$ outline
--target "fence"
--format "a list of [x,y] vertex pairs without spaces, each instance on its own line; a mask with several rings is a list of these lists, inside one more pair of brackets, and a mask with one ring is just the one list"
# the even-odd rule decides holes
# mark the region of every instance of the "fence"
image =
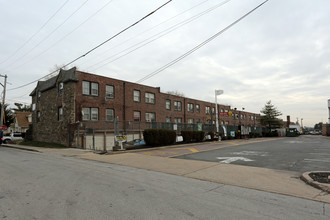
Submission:
[[[143,131],[146,129],[160,129],[175,130],[178,136],[182,130],[203,131],[207,133],[216,131],[216,126],[213,124],[180,124],[170,123],[148,122],[124,122],[115,120],[114,122],[103,121],[99,121],[79,122],[75,127],[73,142],[75,142],[72,144],[78,148],[95,150],[96,151],[104,151],[113,150],[113,147],[117,144],[115,140],[117,136],[125,136],[127,142],[135,143],[134,141],[143,139]],[[219,125],[219,134],[223,136],[229,136],[231,131],[238,132],[239,127],[237,126]],[[244,128],[242,125],[241,130],[242,134],[256,133],[260,133],[261,129],[257,127],[248,127]]]

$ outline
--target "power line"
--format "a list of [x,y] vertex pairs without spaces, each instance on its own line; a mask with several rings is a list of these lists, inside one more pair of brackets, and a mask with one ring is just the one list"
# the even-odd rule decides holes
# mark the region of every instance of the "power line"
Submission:
[[[205,0],[201,2],[179,13],[169,18],[154,26],[146,30],[141,32],[133,37],[130,38],[110,48],[103,52],[98,54],[98,55],[102,55],[113,49],[118,47],[139,36],[140,36],[148,32],[165,23],[187,12],[205,3],[210,0]],[[89,68],[88,66],[87,68]]]
[[[139,23],[159,10],[172,1],[173,0],[170,0],[165,3],[148,14],[140,19],[136,22],[129,26],[125,28],[121,31],[114,35],[98,45],[93,48],[77,58],[68,63],[61,67],[64,68],[70,65],[76,61],[86,56],[93,51],[100,47],[114,38],[118,36],[127,30],[131,28]],[[56,69],[56,70],[38,79],[26,84],[10,89],[7,91],[19,89],[39,81],[40,80],[46,77],[51,75],[56,72],[60,70],[61,69]]]
[[270,0],[266,0],[250,11],[232,23],[226,27],[209,38],[200,44],[195,47],[184,54],[175,59],[158,69],[144,77],[137,81],[136,82],[136,83],[140,83],[154,76],[173,65],[181,60],[194,52],[208,43],[213,40],[220,35],[226,31],[239,22],[253,12]]
[[87,0],[84,2],[72,13],[59,25],[50,33],[38,43],[31,49],[23,55],[18,58],[14,61],[5,67],[7,68],[23,58],[29,54],[36,48],[45,41],[55,32],[62,26],[76,13],[90,0]]
[[[109,59],[118,55],[118,57],[111,60],[94,69],[95,70],[96,70],[123,57],[143,47],[164,36],[181,27],[195,20],[208,13],[229,2],[231,0],[227,0],[223,2],[222,2],[211,7],[206,10],[199,13],[191,17],[172,26],[148,38],[123,50],[92,65],[88,67],[87,68],[87,69],[97,65]],[[130,50],[122,55],[120,55],[121,53],[126,52],[124,51]],[[131,50],[130,51],[131,48],[135,48]]]
[[48,20],[34,33],[31,37],[20,46],[17,50],[4,60],[1,62],[0,63],[0,64],[4,63],[15,55],[16,55],[18,51],[19,51],[28,43],[45,27],[56,15],[70,0],[68,0],[64,2]]
[[29,60],[25,62],[17,67],[18,68],[26,64],[39,57],[55,46],[60,42],[63,41],[63,40],[74,32],[89,20],[97,14],[113,1],[114,0],[111,0],[109,1],[94,13],[86,19],[70,32],[61,38],[49,47],[40,53]]

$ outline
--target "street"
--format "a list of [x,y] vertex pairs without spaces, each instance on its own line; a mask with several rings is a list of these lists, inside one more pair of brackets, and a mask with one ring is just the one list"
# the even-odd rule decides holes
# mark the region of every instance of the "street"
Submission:
[[242,145],[229,147],[179,156],[175,158],[199,160],[234,164],[282,170],[295,171],[301,173],[311,171],[319,171],[321,170],[328,171],[330,167],[330,139],[320,136],[303,135],[305,136],[285,138],[280,138],[264,142],[249,143]]
[[330,219],[330,204],[293,197],[199,180],[141,169],[62,156],[49,153],[32,152],[0,147],[0,218],[5,219],[152,219]]

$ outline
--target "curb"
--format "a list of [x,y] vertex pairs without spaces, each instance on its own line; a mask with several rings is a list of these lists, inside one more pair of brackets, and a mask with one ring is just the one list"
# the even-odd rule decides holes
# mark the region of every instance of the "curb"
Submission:
[[40,151],[33,149],[22,147],[21,147],[10,145],[3,144],[0,146],[4,147],[17,149],[29,151],[42,153]]
[[329,193],[330,193],[330,184],[324,184],[317,181],[314,181],[309,175],[309,174],[314,173],[329,173],[330,171],[313,171],[311,172],[306,172],[301,175],[300,178],[302,180],[308,184],[316,188],[326,192]]

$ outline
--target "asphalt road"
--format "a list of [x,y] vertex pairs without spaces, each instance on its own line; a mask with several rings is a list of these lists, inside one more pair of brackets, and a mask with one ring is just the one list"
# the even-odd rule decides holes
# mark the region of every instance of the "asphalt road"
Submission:
[[330,204],[326,204],[309,200],[248,189],[203,181],[151,171],[122,166],[48,154],[25,151],[0,147],[0,218],[13,220],[18,219],[57,219],[153,219],[288,219],[330,219]]
[[301,173],[309,171],[330,171],[330,139],[320,136],[315,136],[307,135],[303,136],[286,138],[280,138],[276,140],[249,144],[223,148],[215,150],[191,154],[177,157],[177,158],[199,160],[234,164],[283,170],[294,171]]

